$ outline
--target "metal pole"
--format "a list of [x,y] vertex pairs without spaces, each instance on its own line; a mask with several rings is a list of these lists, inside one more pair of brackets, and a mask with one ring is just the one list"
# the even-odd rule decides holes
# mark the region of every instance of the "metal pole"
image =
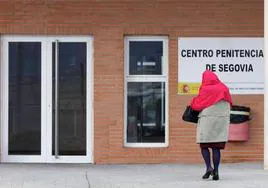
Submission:
[[[268,170],[268,137],[267,139],[268,133],[268,119],[267,115],[268,111],[268,85],[267,87],[268,81],[268,71],[267,58],[265,55],[264,72],[264,90],[265,88],[264,97],[264,169],[267,170]],[[267,36],[268,32],[268,25],[266,24],[265,25],[264,30],[265,35],[264,46],[265,54],[267,55],[268,44],[268,40]],[[264,22],[265,24],[267,20],[268,16],[268,2],[265,0],[264,3],[264,16],[265,22]]]

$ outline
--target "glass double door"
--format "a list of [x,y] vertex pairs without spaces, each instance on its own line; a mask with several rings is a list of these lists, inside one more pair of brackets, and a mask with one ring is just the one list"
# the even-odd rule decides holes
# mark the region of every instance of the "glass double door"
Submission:
[[1,83],[1,95],[2,103],[1,107],[2,141],[1,149],[2,153],[1,161],[6,162],[42,162],[47,163],[51,162],[76,163],[90,163],[92,154],[91,149],[91,121],[92,117],[91,106],[92,99],[91,94],[91,63],[92,41],[90,37],[73,36],[63,37],[47,37],[3,36],[2,41]]

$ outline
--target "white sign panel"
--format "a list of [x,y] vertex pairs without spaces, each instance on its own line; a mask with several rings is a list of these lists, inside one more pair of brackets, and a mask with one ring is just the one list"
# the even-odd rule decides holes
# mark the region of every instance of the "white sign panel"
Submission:
[[218,76],[220,80],[228,86],[232,94],[264,94],[264,49],[263,51],[264,43],[263,38],[226,38],[228,37],[216,38],[211,37],[209,38],[202,37],[194,38],[183,37],[178,39],[178,93],[181,94],[197,94],[202,78],[202,73],[207,69],[214,71]]

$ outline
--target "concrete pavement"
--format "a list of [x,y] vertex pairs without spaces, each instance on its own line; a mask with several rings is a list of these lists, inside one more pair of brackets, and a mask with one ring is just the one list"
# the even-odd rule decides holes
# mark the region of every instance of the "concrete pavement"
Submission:
[[200,178],[204,172],[204,165],[174,164],[137,165],[106,165],[62,164],[0,164],[0,188],[185,188],[227,188],[231,187],[238,188],[268,188],[268,170],[263,170],[263,165],[260,163],[241,163],[237,164],[222,164],[220,167],[220,181],[204,180]]

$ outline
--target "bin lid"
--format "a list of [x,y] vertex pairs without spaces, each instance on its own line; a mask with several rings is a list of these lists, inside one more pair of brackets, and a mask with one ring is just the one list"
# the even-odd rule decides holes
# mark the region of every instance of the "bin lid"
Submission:
[[235,105],[234,104],[231,108],[231,111],[239,111],[250,112],[250,107]]

